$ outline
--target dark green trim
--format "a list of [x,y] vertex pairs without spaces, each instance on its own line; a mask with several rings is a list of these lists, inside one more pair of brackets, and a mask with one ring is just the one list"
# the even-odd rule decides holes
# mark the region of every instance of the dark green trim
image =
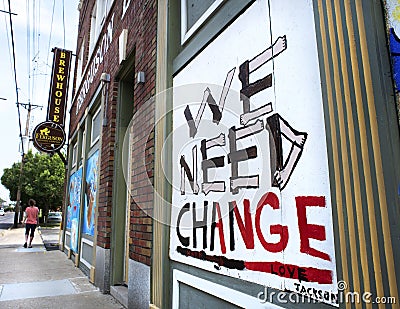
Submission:
[[[180,23],[175,26],[179,26],[178,31],[174,33],[179,39],[175,38],[173,41],[178,47],[176,56],[173,62],[173,66],[172,70],[174,75],[199,53],[220,33],[226,28],[245,10],[255,1],[253,0],[244,0],[240,1],[228,1],[217,10],[197,31],[194,35],[185,42],[183,46],[180,45]],[[180,22],[180,9],[175,7],[174,17]]]
[[134,96],[134,84],[135,68],[134,63],[135,53],[133,52],[123,66],[118,74],[119,84],[119,91],[118,95],[116,132],[114,154],[114,169],[113,182],[112,205],[112,219],[111,252],[111,285],[121,284],[124,280],[125,254],[129,255],[129,251],[125,253],[125,236],[126,217],[127,201],[127,186],[123,172],[127,167],[123,166],[122,155],[128,153],[128,145],[124,145],[124,140],[126,132],[134,112],[133,108]]
[[[218,274],[188,265],[173,261],[171,264],[171,271],[170,275],[172,279],[172,273],[174,269],[180,270],[184,272],[205,280],[216,283],[231,289],[248,295],[257,298],[258,293],[263,292],[266,288],[262,285],[220,274]],[[268,292],[271,296],[275,304],[283,308],[295,309],[298,308],[312,308],[331,309],[336,307],[323,303],[318,303],[314,304],[312,299],[305,298],[305,303],[291,303],[289,296],[296,293],[282,291],[268,287]],[[281,298],[279,302],[277,299],[278,292],[281,295],[285,294],[283,298]],[[299,293],[296,297],[302,297]],[[292,299],[296,299],[294,296]]]

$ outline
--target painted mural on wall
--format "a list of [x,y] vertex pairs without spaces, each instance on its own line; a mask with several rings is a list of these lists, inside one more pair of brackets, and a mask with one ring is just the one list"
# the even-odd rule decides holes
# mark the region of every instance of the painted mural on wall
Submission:
[[69,228],[71,232],[71,238],[70,247],[74,252],[78,252],[78,234],[79,224],[80,204],[80,200],[82,181],[82,167],[70,176],[69,185],[69,204],[67,208],[67,228]]
[[98,168],[98,156],[99,152],[98,150],[87,160],[86,177],[84,207],[83,225],[82,232],[91,236],[94,236],[95,222],[96,197],[97,188]]
[[387,0],[386,5],[389,28],[390,51],[392,62],[393,73],[393,77],[395,82],[396,88],[399,92],[400,88],[400,37],[399,39],[400,33],[400,4],[398,0]]
[[326,139],[312,3],[306,0],[296,1],[272,1],[270,8],[267,1],[257,1],[174,77],[173,152],[173,184],[170,253],[171,259],[210,271],[279,289],[297,292],[330,304],[337,305],[337,281]]

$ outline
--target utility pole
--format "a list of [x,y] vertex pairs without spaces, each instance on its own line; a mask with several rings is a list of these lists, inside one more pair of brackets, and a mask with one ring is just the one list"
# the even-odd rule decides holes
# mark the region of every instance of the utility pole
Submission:
[[[23,172],[25,161],[25,150],[24,148],[22,136],[21,135],[22,151],[22,158],[20,166],[20,173],[18,186],[17,191],[17,197],[16,195],[17,200],[15,209],[14,220],[14,227],[15,229],[18,225],[18,224],[22,222],[22,216],[23,214],[21,204],[21,196],[22,184]],[[38,108],[38,107],[42,108],[42,106],[36,105],[32,105],[30,102],[26,104],[27,103],[21,103],[17,102],[17,105],[20,105],[27,109],[28,112],[27,115],[25,132],[25,136],[28,138],[27,149],[28,151],[29,147],[29,133],[30,117],[32,109],[33,108]]]

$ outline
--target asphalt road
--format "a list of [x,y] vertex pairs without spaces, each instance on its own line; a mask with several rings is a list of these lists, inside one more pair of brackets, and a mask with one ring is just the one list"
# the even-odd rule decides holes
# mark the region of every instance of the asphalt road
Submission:
[[0,216],[0,231],[2,230],[6,230],[10,228],[13,224],[14,220],[14,212],[6,212],[4,216]]

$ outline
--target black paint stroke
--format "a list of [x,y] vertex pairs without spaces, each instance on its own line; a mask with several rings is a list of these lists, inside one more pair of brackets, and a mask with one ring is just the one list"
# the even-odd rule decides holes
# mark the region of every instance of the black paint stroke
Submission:
[[180,230],[180,223],[183,215],[190,210],[190,203],[186,203],[181,209],[178,215],[177,221],[177,225],[176,229],[178,238],[182,245],[186,247],[189,246],[189,237],[185,237],[181,235]]
[[[234,126],[229,129],[228,137],[229,139],[230,152],[228,155],[228,162],[231,166],[231,179],[242,178],[242,177],[238,175],[238,163],[246,160],[253,159],[257,157],[257,146],[252,146],[245,149],[237,150],[237,137],[236,131],[243,128],[238,129]],[[232,194],[238,194],[241,187],[234,188],[230,185],[230,190]],[[247,186],[244,188],[254,188],[254,186]],[[254,132],[255,135],[259,132]],[[242,176],[246,178],[249,176]]]
[[193,225],[193,247],[195,248],[197,247],[197,243],[196,230],[199,229],[203,229],[203,249],[207,249],[207,226],[208,206],[208,201],[204,201],[203,214],[203,220],[197,220],[196,215],[196,203],[193,203],[192,217]]
[[184,248],[180,246],[177,247],[177,252],[185,256],[192,257],[201,260],[212,262],[217,264],[217,265],[225,267],[231,269],[244,270],[245,268],[244,261],[226,258],[226,257],[214,255],[208,255],[203,251],[194,251],[187,248]]
[[[185,162],[185,157],[182,155],[180,159],[180,164],[182,169],[183,168],[187,177],[189,181],[189,183],[192,189],[193,193],[197,195],[198,193],[196,189],[195,188],[194,178],[186,161]],[[194,171],[195,174],[198,171]]]
[[[208,159],[207,154],[207,149],[206,145],[207,141],[208,140],[204,139],[201,141],[201,145],[200,149],[202,156],[202,160],[203,160],[201,165],[203,177],[203,183],[221,183],[217,181],[213,182],[209,182],[208,177],[208,169],[213,168],[217,168],[224,167],[225,165],[224,160],[224,156],[221,156]],[[224,187],[224,191],[221,192],[225,192],[225,185]],[[210,190],[210,192],[212,191],[216,192],[214,190]],[[220,192],[222,191],[217,191]]]
[[[295,136],[304,136],[306,140],[308,134],[305,132],[301,132],[295,129],[284,119],[278,114],[275,114],[267,118],[267,129],[272,136],[273,140],[273,145],[270,145],[270,149],[275,149],[274,158],[275,156],[275,162],[271,162],[271,168],[272,186],[279,187],[281,191],[285,188],[292,174],[296,167],[299,160],[302,155],[304,144],[299,144],[292,140],[282,132],[281,127],[281,122],[285,124],[292,132]],[[298,147],[300,150],[299,154],[296,158],[295,161],[284,186],[280,186],[277,180],[274,176],[276,171],[280,171],[284,169],[287,165],[293,153],[294,147]],[[287,140],[291,142],[291,148],[287,157],[285,163],[283,163],[282,136],[284,136]]]
[[272,74],[268,74],[267,76],[254,82],[249,84],[241,89],[240,92],[245,97],[249,98],[258,93],[272,86]]
[[196,128],[194,120],[190,110],[189,106],[186,106],[185,111],[184,109],[184,114],[188,124],[189,128],[189,135],[190,137],[194,137],[195,136],[197,132],[197,128]]
[[232,152],[228,154],[228,163],[230,163],[233,161],[238,162],[245,161],[251,159],[257,158],[257,147],[255,146],[250,146],[252,147],[247,147],[249,148],[239,150],[232,153]]

